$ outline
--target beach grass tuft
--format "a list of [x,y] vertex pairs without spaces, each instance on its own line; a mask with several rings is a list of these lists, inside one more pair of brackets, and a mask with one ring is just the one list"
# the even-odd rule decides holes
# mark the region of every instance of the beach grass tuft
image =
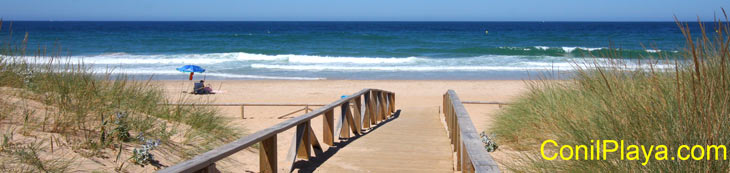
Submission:
[[[682,145],[727,145],[730,141],[730,95],[730,73],[728,72],[730,56],[730,27],[726,13],[723,18],[713,20],[713,28],[706,28],[709,23],[699,22],[701,31],[691,31],[686,23],[676,22],[686,39],[686,48],[680,57],[647,57],[640,62],[646,65],[635,69],[627,69],[625,63],[615,54],[610,54],[614,61],[589,64],[576,64],[577,69],[573,78],[566,80],[541,80],[529,83],[530,89],[525,95],[498,115],[493,126],[490,130],[497,134],[497,141],[516,150],[523,151],[524,155],[516,156],[519,160],[507,165],[508,170],[523,172],[551,172],[555,171],[576,172],[602,171],[609,170],[619,172],[730,172],[730,164],[722,158],[727,151],[721,153],[709,152],[701,159],[680,160],[677,156],[677,148]],[[658,160],[656,156],[651,156],[648,161],[643,156],[636,160],[623,160],[619,152],[608,153],[605,160],[585,160],[581,152],[578,159],[564,160],[559,157],[555,160],[543,159],[539,150],[542,142],[549,139],[556,141],[560,146],[565,145],[575,146],[582,145],[595,146],[591,140],[624,140],[625,146],[632,145],[654,146],[663,145],[668,146],[667,160]],[[558,148],[548,144],[550,154],[559,152]],[[672,64],[668,67],[661,67],[661,64]],[[719,153],[719,160],[713,155]],[[691,151],[685,150],[685,154]]]
[[[0,96],[0,121],[2,129],[9,131],[7,135],[41,138],[57,135],[55,140],[62,140],[75,152],[84,157],[101,157],[109,151],[121,151],[124,146],[140,146],[145,142],[132,139],[140,137],[159,140],[163,151],[167,147],[169,153],[184,159],[239,137],[239,132],[228,126],[227,121],[218,115],[217,111],[208,107],[180,107],[160,105],[172,101],[183,103],[198,103],[202,101],[185,96],[167,98],[160,87],[147,80],[133,80],[123,74],[114,74],[111,69],[105,72],[96,72],[82,62],[72,62],[63,55],[69,54],[56,44],[50,48],[40,47],[34,51],[27,50],[29,33],[25,33],[23,41],[12,39],[12,27],[7,27],[8,36],[0,40]],[[0,152],[3,156],[23,161],[20,165],[33,166],[42,171],[52,168],[58,172],[64,172],[69,167],[45,167],[42,160],[34,159],[34,151],[39,149],[38,145],[26,144],[24,148],[15,147],[7,152]],[[0,171],[11,171],[21,167],[3,164]],[[171,144],[175,135],[184,137],[182,144]],[[20,142],[6,137],[4,141],[9,144]],[[3,31],[3,24],[0,19],[0,31]],[[12,127],[18,127],[18,130],[8,130]],[[51,145],[55,139],[49,138]],[[121,153],[114,152],[118,158]],[[116,159],[124,162],[126,158]]]

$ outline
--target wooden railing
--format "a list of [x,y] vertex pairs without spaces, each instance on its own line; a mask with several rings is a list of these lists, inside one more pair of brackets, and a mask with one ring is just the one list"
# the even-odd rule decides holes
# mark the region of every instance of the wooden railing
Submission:
[[[360,91],[300,116],[285,121],[209,151],[188,160],[159,171],[163,173],[182,172],[216,172],[215,163],[220,160],[255,144],[260,143],[259,152],[260,172],[278,172],[277,143],[277,134],[296,126],[296,132],[286,159],[294,163],[297,158],[308,160],[312,154],[311,149],[315,150],[315,155],[322,153],[323,148],[312,129],[310,120],[323,114],[323,129],[322,142],[333,147],[335,138],[350,138],[352,133],[356,135],[363,134],[363,129],[368,129],[390,118],[395,111],[395,94],[391,92],[377,89],[364,89]],[[334,112],[339,106],[341,112],[338,120],[337,131],[334,125]]]
[[499,108],[502,108],[504,104],[505,105],[510,105],[511,103],[502,102],[494,101],[462,101],[462,104],[494,104],[498,105]]
[[448,90],[443,96],[443,111],[445,118],[450,139],[453,146],[453,150],[456,154],[457,165],[455,167],[457,171],[468,172],[500,172],[498,165],[484,148],[484,145],[469,115],[458,96],[453,90]]
[[299,109],[277,117],[277,118],[281,119],[293,114],[303,111],[307,112],[312,111],[311,106],[326,106],[323,104],[313,104],[291,103],[167,103],[165,104],[160,104],[160,105],[183,106],[240,106],[241,114],[241,119],[246,119],[245,114],[245,105],[250,107],[255,106],[263,106],[280,107],[293,106],[297,107],[300,106],[304,108]]

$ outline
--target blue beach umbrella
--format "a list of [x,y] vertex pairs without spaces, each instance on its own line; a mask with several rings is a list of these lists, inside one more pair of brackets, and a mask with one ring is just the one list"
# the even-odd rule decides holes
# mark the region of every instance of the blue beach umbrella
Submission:
[[193,79],[193,75],[196,71],[197,72],[201,73],[206,71],[206,70],[199,66],[195,65],[186,65],[179,68],[175,68],[179,71],[184,72],[189,72],[190,74],[189,80],[191,80]]

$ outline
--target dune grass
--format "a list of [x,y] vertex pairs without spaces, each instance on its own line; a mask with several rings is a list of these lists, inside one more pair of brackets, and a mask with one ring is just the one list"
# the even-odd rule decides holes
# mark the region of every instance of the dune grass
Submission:
[[[508,166],[509,170],[530,172],[541,171],[558,171],[581,172],[597,171],[634,172],[730,172],[730,162],[723,160],[721,152],[719,160],[707,160],[707,156],[701,160],[658,160],[651,158],[644,166],[645,158],[637,161],[621,160],[618,152],[608,154],[606,160],[578,160],[564,161],[559,158],[551,161],[543,159],[538,151],[543,140],[553,139],[560,145],[591,145],[591,140],[624,140],[626,144],[648,145],[665,145],[669,147],[668,156],[672,157],[677,156],[676,148],[682,145],[730,145],[730,81],[729,63],[730,28],[726,17],[714,21],[714,28],[705,28],[705,23],[700,23],[702,31],[690,31],[686,24],[676,22],[686,38],[686,49],[680,57],[653,57],[656,61],[644,60],[648,67],[630,70],[623,68],[625,64],[618,55],[609,55],[618,59],[610,62],[591,64],[586,68],[579,68],[572,79],[564,81],[551,81],[547,80],[531,82],[529,92],[497,116],[495,124],[490,130],[497,134],[497,141],[528,154],[518,156],[519,161]],[[656,68],[659,63],[674,65],[669,68]],[[559,149],[550,145],[553,154]]]
[[[241,134],[227,125],[227,121],[220,117],[215,110],[207,107],[197,107],[163,106],[158,103],[167,103],[170,99],[165,96],[162,89],[147,80],[132,80],[122,74],[114,75],[110,72],[95,72],[81,62],[71,62],[63,56],[65,54],[59,46],[52,46],[51,51],[46,48],[39,48],[34,51],[26,51],[28,39],[27,32],[22,42],[18,43],[12,40],[12,27],[5,39],[0,39],[0,87],[3,93],[0,97],[15,98],[0,101],[0,124],[5,136],[21,135],[34,136],[33,133],[52,133],[69,143],[73,149],[84,157],[97,157],[109,150],[116,151],[124,145],[138,145],[145,142],[136,139],[141,138],[159,140],[163,146],[168,146],[177,157],[188,158],[235,138]],[[16,160],[28,160],[28,154],[16,154],[41,149],[36,145],[15,144],[12,138],[7,138],[4,153]],[[170,145],[171,137],[177,134],[185,138],[182,144]],[[3,162],[0,166],[0,170],[11,171],[20,168]],[[182,96],[174,102],[188,103],[201,101]],[[18,162],[22,165],[43,165],[33,162]],[[37,171],[47,171],[45,167],[34,166]],[[59,170],[67,170],[68,166],[58,165]],[[0,31],[2,31],[2,23],[0,19]],[[20,127],[20,129],[11,129],[11,127]]]

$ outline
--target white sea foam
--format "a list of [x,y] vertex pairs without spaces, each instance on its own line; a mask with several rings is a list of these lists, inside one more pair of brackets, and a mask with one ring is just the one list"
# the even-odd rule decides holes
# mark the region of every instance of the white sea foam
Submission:
[[[579,67],[582,68],[592,68],[613,62],[625,64],[622,68],[628,69],[649,68],[645,64],[639,65],[630,60],[618,62],[617,61],[603,58],[570,58],[546,56],[537,59],[533,59],[516,56],[480,56],[482,57],[462,58],[435,59],[428,62],[412,65],[365,65],[325,64],[270,64],[256,63],[249,65],[255,69],[268,69],[298,71],[410,71],[414,72],[425,71],[527,71],[551,70],[562,71],[574,70]],[[667,68],[672,67],[661,64],[657,64],[654,68]]]
[[562,49],[564,52],[569,53],[570,53],[578,49],[588,51],[595,51],[597,50],[608,49],[604,47],[593,48],[587,47],[557,47],[539,46],[534,46],[535,49],[541,50],[558,49]]
[[589,51],[593,51],[598,50],[605,49],[607,48],[596,48],[580,47],[560,47],[567,53],[571,53],[573,51],[577,49]]
[[549,48],[551,47],[546,46],[535,46],[536,49],[545,50],[551,49]]
[[119,64],[207,64],[217,64],[233,62],[266,61],[277,61],[293,63],[313,64],[324,63],[338,63],[361,64],[391,64],[412,63],[421,58],[413,57],[401,58],[365,57],[336,57],[288,54],[282,55],[274,55],[254,54],[238,52],[234,53],[221,53],[199,54],[184,54],[170,55],[164,54],[142,55],[136,55],[124,53],[112,53],[96,55],[76,56],[72,56],[64,61],[71,63],[98,64],[106,64],[110,65]]
[[[605,60],[601,58],[589,58],[549,56],[499,55],[488,55],[473,57],[439,58],[419,57],[392,58],[384,57],[333,57],[289,54],[283,55],[272,55],[241,53],[184,54],[178,55],[135,55],[121,52],[89,56],[74,56],[59,63],[74,63],[82,61],[100,72],[106,72],[99,67],[109,67],[113,69],[112,73],[122,73],[136,75],[185,75],[174,70],[182,64],[195,64],[200,65],[209,70],[204,75],[227,78],[270,79],[297,80],[316,80],[324,78],[296,76],[296,71],[358,72],[362,71],[373,72],[401,72],[467,71],[471,72],[488,71],[540,71],[544,70],[563,71],[573,70],[577,67],[581,67],[580,62],[601,62]],[[564,47],[572,51],[576,49],[597,50],[601,48]],[[626,68],[636,68],[644,66],[633,65],[628,59]],[[560,49],[543,46],[536,46],[537,49]]]
[[550,70],[550,69],[539,67],[527,67],[505,66],[347,66],[325,65],[285,65],[263,64],[251,64],[251,68],[268,69],[274,69],[298,71],[411,71],[415,72],[428,71],[511,71],[534,70]]
[[[232,78],[257,79],[267,79],[290,80],[323,80],[327,78],[309,77],[301,77],[279,76],[253,75],[234,74],[228,73],[201,73],[200,75],[204,75],[217,77]],[[135,69],[120,69],[110,70],[98,68],[93,71],[100,72],[108,72],[114,74],[142,75],[180,75],[184,77],[188,74],[177,71],[173,70],[157,70],[149,69],[145,70]]]
[[413,57],[403,58],[380,58],[376,57],[372,58],[362,57],[364,58],[356,57],[327,57],[317,56],[295,55],[288,55],[288,61],[291,63],[304,63],[308,64],[310,63],[314,64],[321,63],[341,63],[364,64],[384,64],[382,63],[392,64],[411,63],[415,61],[420,58]]
[[507,47],[501,46],[503,47],[499,47],[497,48],[504,49],[519,50],[527,51],[531,50],[529,48],[519,47]]

